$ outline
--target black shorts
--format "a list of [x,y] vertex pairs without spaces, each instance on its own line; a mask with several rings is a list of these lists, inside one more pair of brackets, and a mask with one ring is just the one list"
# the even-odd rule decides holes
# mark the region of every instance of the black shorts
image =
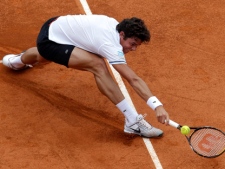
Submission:
[[45,22],[41,29],[37,39],[37,47],[38,51],[42,57],[46,59],[65,66],[68,67],[68,64],[70,56],[75,46],[71,45],[58,44],[48,39],[49,31],[49,27],[51,23],[55,21],[58,17],[55,17],[50,19],[46,22]]

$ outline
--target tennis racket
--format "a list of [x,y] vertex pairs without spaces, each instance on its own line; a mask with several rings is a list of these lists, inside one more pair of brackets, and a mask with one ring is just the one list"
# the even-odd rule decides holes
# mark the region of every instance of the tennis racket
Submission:
[[[222,131],[216,128],[208,126],[203,126],[201,127],[190,127],[190,133],[187,135],[185,135],[192,150],[197,154],[203,157],[209,158],[213,158],[217,157],[221,155],[225,152],[225,133]],[[179,124],[171,120],[169,121],[169,125],[176,128],[180,130],[182,126]]]

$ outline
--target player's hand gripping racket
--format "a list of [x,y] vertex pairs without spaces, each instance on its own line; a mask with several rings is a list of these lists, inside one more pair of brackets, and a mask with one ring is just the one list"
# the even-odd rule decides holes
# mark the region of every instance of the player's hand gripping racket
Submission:
[[[190,146],[194,152],[201,156],[208,158],[214,158],[219,156],[225,152],[225,133],[218,129],[213,127],[207,126],[204,126],[200,127],[190,127],[189,126],[190,130],[189,134],[186,134],[185,137],[186,137],[188,141]],[[171,120],[169,121],[169,125],[181,130],[182,126],[179,124]]]

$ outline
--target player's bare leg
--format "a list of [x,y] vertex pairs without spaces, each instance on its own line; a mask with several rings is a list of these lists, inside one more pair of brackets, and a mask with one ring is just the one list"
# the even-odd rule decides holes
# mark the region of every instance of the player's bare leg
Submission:
[[77,69],[91,72],[93,73],[98,87],[101,92],[111,100],[115,105],[124,99],[124,97],[118,86],[114,80],[113,79],[111,75],[103,58],[91,53],[75,47],[71,55],[69,62],[68,67]]
[[3,59],[3,65],[4,65],[12,69],[16,70],[20,70],[25,69],[34,65],[38,63],[40,63],[45,64],[50,62],[48,61],[41,56],[38,51],[36,47],[33,47],[26,50],[26,51],[19,54],[9,54],[4,56]]
[[136,134],[147,137],[157,137],[162,136],[163,132],[159,129],[155,128],[145,121],[143,116],[138,114],[129,104],[124,97],[119,87],[112,77],[103,58],[78,48],[74,48],[74,49],[71,55],[68,66],[71,68],[87,71],[91,72],[94,74],[97,85],[100,91],[110,99],[124,115],[126,120],[124,128],[124,132],[129,133]]
[[33,65],[37,63],[45,64],[51,62],[47,60],[42,57],[39,53],[37,49],[37,47],[32,47],[25,51],[21,58],[21,60],[24,64],[28,64]]

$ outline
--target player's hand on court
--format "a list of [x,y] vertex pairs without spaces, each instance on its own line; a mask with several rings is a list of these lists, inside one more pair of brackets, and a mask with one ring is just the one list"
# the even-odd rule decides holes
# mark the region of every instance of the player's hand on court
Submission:
[[167,126],[169,121],[169,116],[167,112],[166,111],[163,106],[158,106],[155,110],[157,119],[158,121],[159,122],[163,124],[165,123]]

